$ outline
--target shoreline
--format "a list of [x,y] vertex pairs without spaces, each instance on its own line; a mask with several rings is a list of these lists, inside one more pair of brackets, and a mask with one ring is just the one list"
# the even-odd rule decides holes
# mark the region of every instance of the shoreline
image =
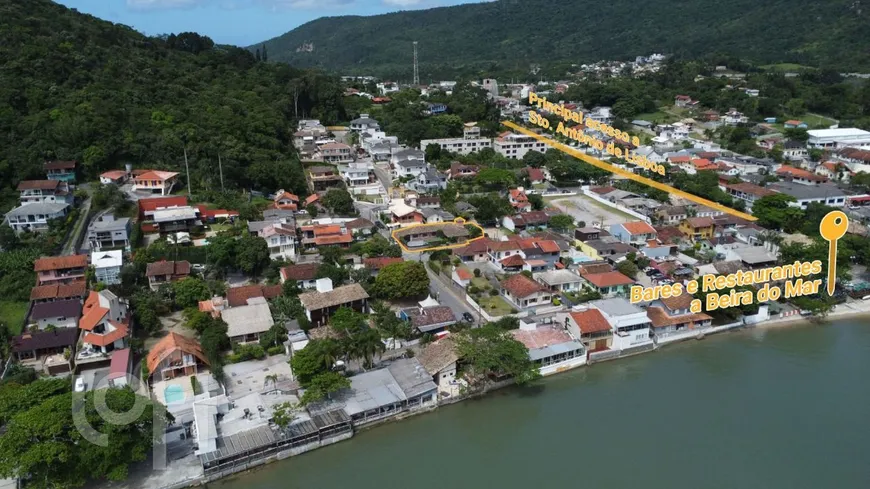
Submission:
[[[717,336],[721,333],[759,329],[767,329],[782,328],[800,324],[809,325],[822,324],[834,321],[864,317],[870,318],[870,301],[854,303],[859,307],[850,307],[849,302],[837,306],[841,310],[835,310],[817,321],[812,318],[797,314],[789,317],[772,319],[753,324],[746,324],[715,332],[707,336]],[[272,465],[271,461],[257,467],[233,474],[214,480],[208,480],[203,476],[180,481],[176,478],[172,484],[160,484],[159,480],[166,478],[160,476],[158,471],[152,471],[137,481],[129,480],[119,483],[98,484],[93,487],[167,489],[180,489],[184,487],[206,487],[210,484],[241,477],[254,470]],[[418,415],[430,413],[439,407],[445,407],[468,400],[483,397],[513,383],[487,389],[487,392],[478,392],[460,399],[453,399],[449,402],[441,403],[435,408],[423,411],[361,428],[358,432],[369,431],[388,423],[399,422]],[[692,337],[688,337],[683,340],[676,341],[663,344],[650,351],[665,349],[669,346],[686,343]],[[175,464],[184,465],[185,459],[179,459],[170,464],[167,468],[170,472]],[[566,373],[590,365],[586,364],[558,373]],[[604,361],[608,363],[630,357],[622,357]],[[554,377],[559,374],[552,374],[544,378]],[[187,459],[188,464],[192,461]]]

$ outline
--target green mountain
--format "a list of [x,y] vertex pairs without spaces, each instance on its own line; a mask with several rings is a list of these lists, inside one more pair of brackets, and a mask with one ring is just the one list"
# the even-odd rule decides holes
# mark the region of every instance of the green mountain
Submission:
[[722,54],[770,63],[787,62],[858,70],[870,68],[870,6],[864,7],[860,0],[732,0],[727,2],[716,0],[614,0],[603,2],[584,0],[499,0],[490,2],[387,14],[369,17],[349,16],[316,19],[265,43],[271,59],[285,61],[297,66],[318,66],[346,73],[371,74],[408,80],[412,77],[413,41],[417,41],[421,80],[458,73],[494,71],[528,73],[530,64],[581,63],[607,59],[624,59],[656,52],[689,57]]
[[148,37],[128,27],[107,22],[45,0],[0,0],[0,198],[3,211],[15,201],[15,186],[23,179],[44,178],[43,162],[50,159],[79,160],[83,178],[92,182],[104,170],[123,168],[129,162],[136,168],[183,170],[186,146],[194,192],[221,188],[217,158],[222,157],[225,187],[275,190],[281,186],[301,192],[306,191],[291,139],[294,115],[311,115],[330,123],[345,119],[338,79],[292,68],[286,64],[258,62],[252,53],[242,48],[215,45],[209,38],[188,32],[163,38]]

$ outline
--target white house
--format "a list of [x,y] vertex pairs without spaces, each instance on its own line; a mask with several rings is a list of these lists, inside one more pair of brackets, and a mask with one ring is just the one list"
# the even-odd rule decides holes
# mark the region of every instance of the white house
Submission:
[[133,176],[133,190],[136,191],[162,195],[166,195],[170,194],[172,189],[177,181],[178,172],[159,171],[149,170]]
[[522,274],[517,274],[508,278],[501,282],[503,296],[512,304],[521,309],[525,309],[535,307],[548,305],[551,303],[552,293],[539,283],[532,279]]
[[107,285],[121,284],[120,273],[123,263],[123,254],[121,250],[113,250],[111,251],[96,251],[91,254],[91,265],[94,267],[96,280]]
[[824,149],[857,148],[866,149],[870,148],[870,132],[855,128],[838,128],[834,129],[811,130],[807,131],[809,137],[807,143],[808,148]]
[[554,270],[534,274],[534,279],[541,283],[553,292],[572,292],[582,290],[583,279],[575,273],[566,269]]
[[547,150],[547,145],[543,142],[539,141],[534,138],[524,135],[507,132],[502,134],[493,141],[493,148],[495,152],[503,156],[516,159],[521,159],[530,151],[537,151],[544,154]]
[[91,361],[100,361],[110,356],[114,351],[122,349],[128,346],[129,329],[130,319],[127,304],[109,290],[104,290],[97,292],[91,291],[84,305],[83,313],[79,323],[79,328],[82,332],[79,349],[75,359],[78,364]]
[[16,233],[28,230],[32,232],[40,232],[48,229],[50,220],[66,217],[70,205],[63,203],[33,203],[23,205],[11,210],[6,214],[5,219],[9,226],[13,228]]
[[646,312],[623,298],[610,298],[591,302],[590,306],[600,311],[612,328],[613,336],[612,349],[628,350],[640,347],[650,347],[653,343],[650,333],[651,322]]

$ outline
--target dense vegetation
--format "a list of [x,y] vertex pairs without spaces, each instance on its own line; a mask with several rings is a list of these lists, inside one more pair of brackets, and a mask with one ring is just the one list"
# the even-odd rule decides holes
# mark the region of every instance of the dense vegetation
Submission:
[[42,164],[45,159],[74,159],[82,162],[85,175],[90,181],[101,172],[131,163],[136,167],[182,171],[186,146],[194,192],[220,188],[218,154],[222,159],[224,182],[228,188],[274,189],[278,183],[293,188],[286,176],[299,166],[291,144],[292,120],[296,115],[318,117],[328,124],[345,119],[338,80],[315,72],[296,70],[285,64],[258,62],[255,56],[244,49],[214,45],[210,39],[189,32],[165,38],[149,38],[131,29],[73,11],[47,0],[19,1],[0,0],[0,157],[0,177],[7,207],[18,180],[43,177]]
[[792,62],[858,70],[870,66],[866,12],[853,0],[810,1],[752,0],[717,2],[710,0],[652,1],[641,4],[625,0],[606,2],[535,0],[503,0],[367,17],[322,17],[266,42],[270,59],[355,73],[379,75],[410,81],[412,69],[412,41],[418,41],[421,80],[453,76],[457,73],[527,75],[531,64],[559,64],[560,75],[573,63],[632,57],[661,51],[691,58],[721,52],[767,62]]

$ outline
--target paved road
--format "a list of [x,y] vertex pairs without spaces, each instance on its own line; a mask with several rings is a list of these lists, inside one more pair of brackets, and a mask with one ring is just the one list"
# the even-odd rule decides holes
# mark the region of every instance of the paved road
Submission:
[[430,289],[432,296],[442,304],[452,308],[458,320],[462,318],[463,313],[467,312],[476,318],[478,313],[465,301],[461,294],[440,275],[433,272],[427,267],[426,269],[430,279]]
[[384,188],[387,192],[391,186],[392,182],[392,178],[390,174],[390,171],[379,164],[373,164],[374,172],[380,181]]
[[86,231],[88,223],[86,222],[91,203],[91,199],[87,198],[82,204],[79,210],[80,211],[79,216],[72,230],[69,234],[60,254],[63,255],[70,255],[77,254],[78,250],[76,245]]

